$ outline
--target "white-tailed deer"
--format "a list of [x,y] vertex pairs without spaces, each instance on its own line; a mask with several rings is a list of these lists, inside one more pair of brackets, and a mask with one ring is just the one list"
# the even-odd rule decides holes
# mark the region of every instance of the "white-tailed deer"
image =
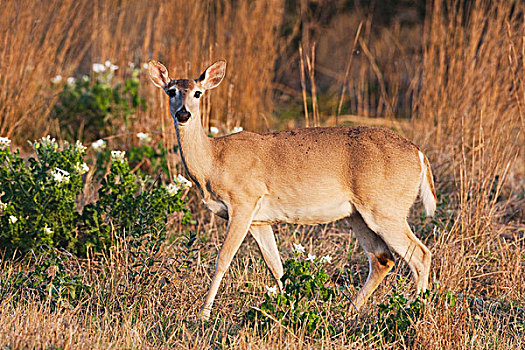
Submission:
[[413,143],[389,130],[363,127],[308,128],[261,134],[242,132],[218,138],[208,138],[201,124],[199,99],[206,91],[219,85],[225,75],[226,61],[218,61],[205,70],[198,79],[169,79],[167,68],[155,61],[149,61],[149,72],[153,83],[164,90],[169,97],[170,112],[173,118],[182,162],[188,174],[200,190],[205,204],[209,210],[228,221],[228,232],[217,258],[215,274],[202,310],[202,317],[208,319],[220,283],[232,260],[248,232],[255,238],[265,261],[282,291],[283,268],[271,225],[275,223],[310,224],[325,223],[348,217],[359,242],[367,254],[370,267],[367,281],[355,298],[354,305],[359,309],[395,264],[389,246],[410,265],[418,292],[427,288],[431,259],[431,253],[412,232],[407,222],[407,215],[420,191],[426,213],[432,215],[436,206],[436,200],[433,179],[428,159]]

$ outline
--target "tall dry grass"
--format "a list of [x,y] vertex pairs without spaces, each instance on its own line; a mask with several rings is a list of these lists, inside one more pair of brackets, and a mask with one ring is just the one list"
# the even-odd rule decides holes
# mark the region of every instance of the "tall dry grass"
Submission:
[[71,1],[36,2],[32,1],[1,1],[0,6],[0,74],[0,134],[13,138],[20,142],[42,136],[49,132],[49,121],[47,117],[58,97],[49,91],[50,79],[59,73],[67,76],[74,71],[90,44],[86,37],[90,30],[84,26],[83,14],[86,9],[86,3]]
[[[206,126],[213,125],[223,126],[229,130],[241,124],[248,129],[257,130],[270,125],[272,108],[271,85],[278,48],[277,34],[282,18],[283,2],[278,0],[233,3],[229,1],[161,1],[149,2],[100,0],[91,2],[59,1],[36,2],[30,1],[7,1],[0,4],[2,12],[0,51],[0,85],[3,91],[0,102],[0,133],[13,138],[20,144],[24,144],[26,139],[39,137],[49,133],[47,114],[57,98],[49,92],[50,80],[56,74],[64,75],[89,73],[91,63],[109,60],[123,68],[116,72],[122,74],[129,61],[138,65],[152,58],[160,60],[169,67],[172,76],[196,78],[212,61],[222,58],[228,60],[228,75],[223,88],[214,92],[212,97],[207,97],[204,105]],[[163,119],[166,109],[162,97],[144,77],[143,86],[148,98],[148,113],[136,112],[135,127],[171,133],[171,121]]]
[[[523,296],[524,287],[519,276],[520,270],[499,269],[497,264],[488,270],[479,263],[480,255],[491,254],[498,251],[495,246],[506,246],[519,232],[504,226],[523,223],[523,210],[509,213],[507,204],[523,192],[524,112],[521,107],[525,101],[524,69],[525,31],[523,5],[505,1],[477,1],[470,7],[455,1],[436,1],[426,25],[426,42],[422,71],[422,86],[415,106],[420,119],[415,123],[420,143],[426,144],[438,170],[438,181],[443,192],[451,193],[457,206],[457,216],[443,236],[439,237],[436,246],[439,251],[435,260],[436,277],[458,275],[447,287],[462,290],[485,288],[505,290],[505,294],[518,299]],[[518,254],[513,256],[497,256],[501,266],[513,265],[519,266],[522,257]],[[512,237],[501,237],[504,232]]]

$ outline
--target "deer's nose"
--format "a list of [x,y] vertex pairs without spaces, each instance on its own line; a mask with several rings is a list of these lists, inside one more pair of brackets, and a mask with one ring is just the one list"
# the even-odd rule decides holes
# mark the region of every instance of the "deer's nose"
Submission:
[[190,119],[191,115],[191,113],[190,112],[186,110],[185,106],[184,105],[181,109],[176,112],[175,117],[177,118],[178,122],[185,122]]

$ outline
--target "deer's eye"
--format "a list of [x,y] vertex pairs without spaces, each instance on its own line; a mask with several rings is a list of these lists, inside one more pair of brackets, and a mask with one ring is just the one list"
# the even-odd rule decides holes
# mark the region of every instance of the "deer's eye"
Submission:
[[195,98],[199,98],[202,94],[202,92],[200,91],[196,91],[194,95]]
[[176,93],[177,92],[173,89],[169,90],[168,89],[167,93],[170,98],[175,97]]

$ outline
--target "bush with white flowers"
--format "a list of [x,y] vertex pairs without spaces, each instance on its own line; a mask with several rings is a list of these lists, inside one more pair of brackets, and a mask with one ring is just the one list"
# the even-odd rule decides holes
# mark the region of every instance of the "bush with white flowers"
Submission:
[[[114,134],[120,126],[114,123],[126,123],[133,114],[139,109],[145,110],[146,106],[145,99],[139,95],[139,81],[138,76],[141,71],[137,69],[125,70],[116,78],[115,73],[120,68],[108,60],[103,63],[93,63],[90,76],[72,77],[64,78],[60,75],[55,76],[51,81],[53,88],[59,89],[58,100],[51,112],[50,116],[57,121],[60,127],[61,137],[67,140],[75,140],[81,137],[88,140],[95,140],[104,135]],[[121,76],[125,76],[122,81]]]
[[[88,248],[95,253],[110,248],[120,239],[125,239],[131,250],[131,255],[141,249],[153,249],[162,241],[169,214],[183,212],[183,224],[190,220],[189,212],[186,208],[182,189],[185,182],[180,179],[171,185],[165,186],[147,176],[132,173],[124,151],[107,151],[113,153],[109,172],[102,180],[97,200],[84,206],[81,211],[77,211],[77,198],[83,191],[85,174],[90,170],[84,159],[87,148],[79,142],[73,143],[64,142],[60,147],[56,140],[48,136],[32,144],[35,156],[23,160],[18,151],[12,152],[9,139],[0,136],[0,250],[10,255],[16,252],[22,254],[40,247],[53,247],[62,248],[80,255],[85,255]],[[106,143],[97,141],[99,149],[105,147]]]
[[344,315],[344,308],[341,302],[341,295],[334,289],[328,285],[330,279],[323,266],[331,263],[332,259],[328,254],[318,259],[314,254],[306,252],[306,248],[299,243],[293,243],[294,258],[287,259],[284,264],[285,273],[281,279],[284,287],[284,293],[279,293],[276,286],[267,286],[264,300],[260,305],[249,310],[245,315],[244,322],[252,325],[263,331],[267,330],[277,320],[290,329],[297,331],[302,329],[311,336],[322,335],[333,335],[338,331],[334,325],[338,323],[328,318],[328,315],[333,315],[334,308],[338,309],[336,313]]

